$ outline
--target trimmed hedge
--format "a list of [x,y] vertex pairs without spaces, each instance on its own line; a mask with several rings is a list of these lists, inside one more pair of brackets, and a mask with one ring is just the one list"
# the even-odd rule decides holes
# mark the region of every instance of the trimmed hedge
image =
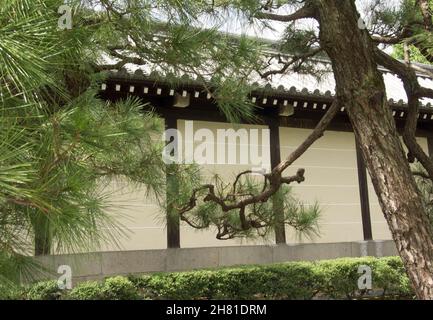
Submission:
[[59,299],[62,295],[62,291],[59,287],[57,283],[57,281],[43,281],[45,282],[41,282],[37,283],[31,287],[30,288],[26,293],[26,295],[27,299],[32,300],[55,300]]
[[[161,273],[129,278],[146,295],[154,299],[308,299],[317,298],[348,299],[377,297],[396,298],[414,298],[409,282],[401,261],[399,257],[375,258],[367,257],[365,258],[347,258],[314,262],[292,262],[263,266],[249,266],[216,270],[209,270],[169,273]],[[372,271],[372,290],[362,291],[358,289],[358,280],[360,275],[357,268],[362,265],[368,265]]]
[[[244,266],[211,270],[201,270],[185,272],[159,273],[136,276],[107,278],[101,283],[94,281],[81,283],[71,290],[59,290],[55,281],[37,283],[20,294],[18,298],[27,299],[65,299],[88,300],[120,300],[143,299],[314,299],[362,299],[377,298],[406,299],[414,297],[400,258],[396,257],[376,258],[367,257],[363,258],[347,258],[314,262],[292,262],[260,266]],[[368,265],[372,271],[372,290],[358,290],[359,273],[357,268],[362,265]]]
[[137,288],[129,279],[119,276],[115,276],[117,277],[107,278],[102,284],[94,281],[83,282],[71,290],[67,296],[67,298],[77,300],[135,300],[140,298]]

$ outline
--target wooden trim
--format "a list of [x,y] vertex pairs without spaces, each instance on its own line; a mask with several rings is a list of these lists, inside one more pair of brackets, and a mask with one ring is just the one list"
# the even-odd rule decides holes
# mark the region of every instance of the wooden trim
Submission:
[[[167,217],[166,221],[167,225],[166,233],[167,231],[167,248],[180,248],[180,219],[178,214],[173,211],[174,214],[171,214],[170,209],[169,203],[167,203],[167,211],[166,213]],[[171,176],[170,174],[172,167],[177,165],[175,164],[168,164],[166,172],[166,183],[167,187],[166,194],[167,199],[172,196],[170,193],[176,193],[177,185],[176,178]],[[177,129],[177,119],[174,117],[165,117],[165,129]],[[169,193],[169,187],[172,190]]]
[[[162,117],[166,113],[178,113],[182,118],[190,120],[216,121],[227,122],[212,98],[208,99],[201,85],[196,83],[179,83],[175,85],[169,82],[146,79],[139,76],[120,74],[118,76],[112,75],[104,82],[105,88],[99,92],[100,98],[113,101],[126,98],[131,95],[139,97],[150,104]],[[292,126],[302,125],[306,128],[311,127],[320,119],[329,107],[334,98],[329,95],[319,95],[307,92],[277,91],[262,89],[250,92],[250,97],[257,106],[256,112],[259,117],[265,114],[273,113],[281,103],[288,103],[295,106],[295,114],[289,117],[281,117],[281,125]],[[401,130],[404,126],[407,114],[407,106],[398,102],[390,101],[390,105],[397,127]],[[420,116],[418,120],[418,129],[430,131],[433,129],[433,109],[423,106],[420,110]],[[330,130],[341,131],[351,131],[351,127],[347,112],[344,107],[331,124]],[[198,97],[192,96],[190,106],[182,110],[175,110],[181,108],[173,108],[173,92],[179,93],[185,91],[192,95],[199,93]],[[132,93],[130,90],[131,86],[135,88]],[[142,91],[146,88],[146,94]]]
[[362,221],[363,231],[364,240],[371,240],[373,239],[372,235],[372,231],[370,210],[367,177],[367,173],[361,149],[360,148],[358,142],[356,142],[357,165],[358,171],[359,192],[360,196],[361,210]]
[[[132,95],[140,98],[162,117],[173,116],[178,119],[219,122],[229,122],[218,108],[214,100],[207,98],[201,87],[193,84],[184,84],[178,87],[166,83],[130,78],[112,78],[105,81],[106,88],[99,92],[99,97],[104,100],[116,101]],[[288,92],[280,94],[260,90],[251,94],[255,99],[257,119],[250,124],[263,124],[263,118],[271,114],[277,114],[278,106],[282,103],[296,104],[295,113],[288,117],[280,117],[280,126],[311,129],[319,122],[332,102],[332,97],[311,95],[307,93],[295,94]],[[433,128],[433,109],[422,107],[421,113],[418,122],[417,136],[424,136],[425,132],[431,132]],[[341,110],[330,124],[327,130],[353,132],[346,110]],[[177,108],[173,106],[174,97],[168,94],[172,90],[178,92],[185,90],[192,95],[196,92],[200,93],[198,98],[192,97],[189,106],[185,108]],[[407,107],[393,103],[391,107],[397,127],[400,132],[403,130],[407,113]],[[130,86],[134,86],[134,93],[129,92]],[[144,86],[148,89],[148,93],[143,93]],[[116,89],[117,84],[122,85]],[[158,88],[162,92],[157,93]]]
[[[278,116],[271,116],[267,118],[268,125],[270,132],[270,156],[272,170],[274,168],[281,162],[280,145],[279,123]],[[283,204],[278,202],[275,198],[272,200],[273,210],[277,221],[278,221],[274,228],[276,244],[286,244],[286,238],[283,207]]]

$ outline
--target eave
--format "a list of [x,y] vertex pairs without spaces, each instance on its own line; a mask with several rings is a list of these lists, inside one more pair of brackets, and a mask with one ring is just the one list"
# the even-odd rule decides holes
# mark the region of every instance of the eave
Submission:
[[[168,81],[163,77],[153,74],[147,75],[142,72],[129,73],[125,69],[118,72],[110,72],[107,77],[101,84],[100,96],[104,99],[111,100],[121,99],[130,96],[135,96],[150,104],[160,116],[173,115],[180,119],[219,121],[227,121],[219,110],[215,102],[202,84],[187,77],[182,77],[174,81]],[[318,90],[312,92],[305,88],[292,87],[288,90],[281,86],[276,89],[269,85],[252,91],[249,98],[257,107],[256,113],[266,122],[266,118],[279,116],[281,125],[292,125],[310,127],[320,119],[329,107],[334,98],[330,91],[323,93]],[[397,101],[390,99],[389,104],[398,127],[402,128],[407,114],[407,105],[403,100]],[[420,107],[420,112],[418,120],[420,130],[431,130],[433,126],[433,108],[430,103]],[[344,130],[352,130],[345,108],[343,106],[334,122]],[[173,107],[175,95],[190,95],[190,105],[185,108]],[[294,114],[289,116],[280,115],[282,107],[287,105],[293,105]]]

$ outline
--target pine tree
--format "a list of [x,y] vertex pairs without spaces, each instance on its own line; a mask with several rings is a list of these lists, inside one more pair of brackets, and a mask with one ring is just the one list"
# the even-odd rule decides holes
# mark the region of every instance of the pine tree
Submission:
[[124,232],[114,216],[107,211],[109,191],[106,187],[113,179],[121,179],[138,188],[146,188],[147,192],[161,195],[164,184],[164,165],[161,159],[161,144],[154,143],[152,135],[161,133],[163,123],[151,112],[143,112],[143,103],[134,98],[114,103],[105,102],[97,98],[97,84],[100,77],[94,70],[95,58],[92,54],[94,30],[85,27],[68,30],[59,29],[57,10],[64,2],[55,0],[5,0],[0,7],[0,216],[0,286],[9,286],[33,274],[37,265],[27,256],[33,252],[37,255],[58,252],[94,249],[107,242],[116,243]]

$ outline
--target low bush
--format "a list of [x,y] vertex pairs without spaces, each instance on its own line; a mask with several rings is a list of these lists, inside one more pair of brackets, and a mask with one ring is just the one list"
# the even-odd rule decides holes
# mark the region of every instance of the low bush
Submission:
[[[201,270],[185,272],[161,273],[148,274],[140,276],[123,277],[119,276],[105,279],[101,284],[95,281],[81,283],[71,290],[59,290],[55,281],[42,282],[36,284],[26,291],[25,299],[47,299],[106,300],[161,299],[316,299],[361,299],[382,298],[402,299],[413,298],[411,287],[401,261],[398,257],[377,258],[365,257],[363,258],[348,258],[310,262],[291,262],[260,266],[243,266],[210,270]],[[371,289],[360,289],[358,282],[366,269],[371,271]]]
[[61,289],[59,287],[57,283],[58,282],[53,280],[51,281],[45,281],[37,283],[29,288],[28,292],[27,290],[26,296],[28,300],[56,300],[60,299],[63,293]]
[[25,298],[26,294],[24,289],[20,287],[14,286],[4,286],[0,285],[0,300],[21,300]]
[[102,287],[101,294],[102,292],[103,299],[110,300],[134,300],[139,299],[139,295],[137,289],[134,285],[128,278],[119,276],[106,279]]
[[[397,257],[392,257],[379,259],[368,257],[364,258],[347,258],[314,262],[292,262],[262,266],[253,266],[184,272],[166,273],[160,273],[130,278],[142,292],[155,299],[311,299],[315,298],[348,299],[379,297],[410,298],[412,294],[401,260]],[[363,274],[358,272],[360,266],[368,266],[371,270],[372,290],[359,290],[358,281]]]
[[69,299],[76,300],[99,300],[103,299],[102,287],[101,284],[95,281],[87,281],[89,282],[84,282],[79,284],[69,292],[68,297]]
[[68,299],[79,300],[135,300],[140,298],[139,292],[132,282],[127,277],[115,276],[117,277],[107,278],[102,284],[95,281],[84,282],[79,284],[64,296]]

